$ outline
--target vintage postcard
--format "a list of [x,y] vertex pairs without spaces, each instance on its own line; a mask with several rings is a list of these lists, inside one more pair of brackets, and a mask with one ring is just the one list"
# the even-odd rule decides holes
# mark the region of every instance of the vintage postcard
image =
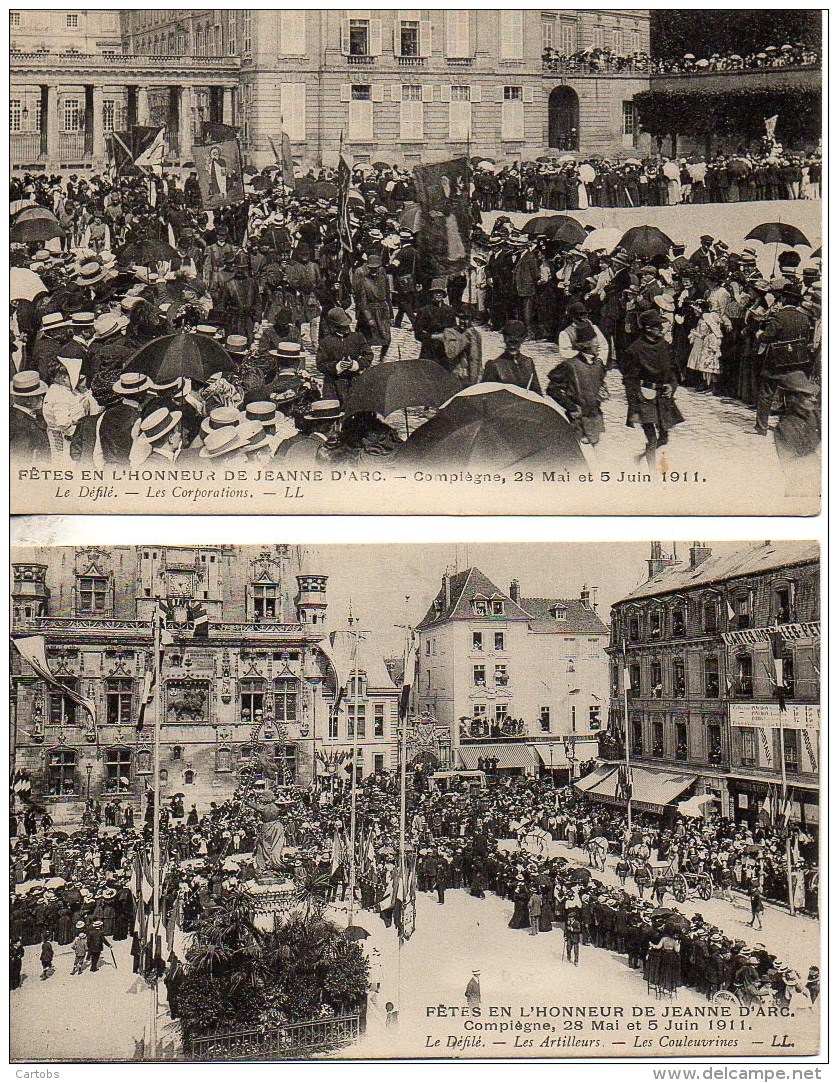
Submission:
[[14,513],[221,513],[814,515],[820,507],[822,204],[822,13],[817,10],[217,10],[148,9],[77,11],[53,9],[10,11],[11,493]]
[[650,543],[299,546],[282,544],[16,545],[12,551],[11,1055],[15,1061],[259,1061],[337,1058],[678,1058],[801,1057],[820,1053],[820,566],[817,542]]

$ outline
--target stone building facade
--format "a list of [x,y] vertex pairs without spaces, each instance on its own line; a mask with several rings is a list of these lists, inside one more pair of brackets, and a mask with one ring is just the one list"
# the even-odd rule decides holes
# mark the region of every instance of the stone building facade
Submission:
[[450,734],[451,767],[477,770],[492,760],[492,770],[530,775],[549,774],[564,780],[578,776],[578,765],[596,756],[598,738],[606,722],[608,629],[596,613],[596,601],[585,587],[575,599],[523,598],[516,580],[505,593],[475,567],[444,577],[442,587],[418,627],[419,653],[413,705],[419,717],[447,728]]
[[[693,543],[686,561],[665,554],[657,541],[652,547],[647,581],[613,606],[610,647],[611,669],[610,737],[621,746],[625,732],[624,690],[628,673],[628,738],[631,763],[656,773],[648,782],[673,799],[649,804],[671,805],[678,796],[708,794],[716,799],[710,811],[755,823],[770,786],[781,787],[784,766],[792,801],[791,819],[811,826],[818,821],[820,694],[820,608],[818,547],[815,543],[769,542],[751,544],[731,553],[715,555],[704,543]],[[781,646],[784,711],[780,708],[773,657]]]
[[[327,576],[303,569],[296,548],[277,544],[270,547],[215,546],[197,547],[159,546],[17,550],[13,556],[12,634],[44,636],[48,664],[56,679],[94,704],[95,718],[43,680],[13,651],[12,748],[15,766],[29,772],[36,797],[59,809],[57,819],[73,814],[80,800],[115,797],[138,802],[151,783],[155,702],[159,702],[161,733],[161,783],[163,795],[180,792],[200,805],[230,796],[244,770],[258,769],[281,784],[308,785],[316,775],[328,775],[329,750],[343,749],[355,700],[351,694],[334,710],[339,679],[327,647]],[[369,703],[370,729],[360,761],[361,774],[391,767],[394,685],[368,684],[360,694],[359,705]],[[159,604],[168,611],[167,627],[174,641],[163,649],[161,694],[140,717],[145,675],[153,663],[152,617]],[[199,608],[209,617],[205,626],[195,622]]]

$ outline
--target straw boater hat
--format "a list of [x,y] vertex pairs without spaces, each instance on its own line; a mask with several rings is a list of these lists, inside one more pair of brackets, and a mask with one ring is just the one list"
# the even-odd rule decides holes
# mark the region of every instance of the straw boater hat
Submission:
[[39,373],[35,370],[21,370],[12,377],[10,392],[13,397],[36,397],[45,395],[49,385],[41,380]]
[[324,399],[312,403],[304,417],[308,421],[335,421],[341,419],[344,415],[339,400],[335,399]]
[[250,430],[243,432],[243,425],[227,426],[210,432],[206,435],[204,443],[199,452],[200,458],[217,458],[240,450],[247,442],[251,434]]
[[60,327],[65,327],[70,325],[70,321],[66,319],[60,311],[56,312],[49,312],[44,314],[41,320],[41,324],[42,330],[53,329]]
[[256,401],[247,404],[245,408],[245,420],[257,422],[264,427],[265,426],[275,425],[277,409],[275,402],[265,401]]
[[225,406],[221,407],[217,407],[210,412],[209,416],[202,421],[201,426],[201,430],[205,436],[214,431],[237,426],[242,419],[242,416],[238,410],[230,406]]
[[248,453],[260,450],[270,446],[270,436],[259,421],[249,421],[245,420],[240,427],[240,435],[245,441],[242,448],[243,452]]
[[301,343],[291,342],[280,342],[275,349],[268,351],[270,355],[278,358],[282,360],[299,360],[303,354]]
[[163,440],[171,431],[175,429],[182,419],[182,413],[178,411],[171,411],[163,406],[155,410],[142,420],[140,424],[140,435],[153,445]]
[[152,381],[146,375],[133,372],[125,372],[120,377],[112,386],[112,390],[119,395],[128,396],[132,396],[141,394],[153,387]]
[[94,325],[95,337],[98,339],[104,339],[123,330],[129,323],[128,318],[120,313],[106,312],[95,318]]
[[75,273],[74,277],[75,283],[81,286],[91,286],[103,281],[108,277],[110,272],[96,260],[92,260],[83,263],[75,269]]
[[225,344],[225,348],[229,354],[243,355],[247,352],[248,342],[246,337],[241,335],[228,335]]

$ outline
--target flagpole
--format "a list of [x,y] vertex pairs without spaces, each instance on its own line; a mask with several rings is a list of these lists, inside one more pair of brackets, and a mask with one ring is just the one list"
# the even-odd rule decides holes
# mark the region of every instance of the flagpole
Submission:
[[630,757],[629,724],[629,672],[625,639],[623,641],[623,657],[624,661],[623,674],[624,714],[624,741],[626,784],[628,788],[627,795],[627,824],[628,842],[630,842],[632,826],[632,795]]
[[356,813],[357,793],[357,769],[358,695],[359,671],[358,666],[358,629],[354,627],[355,623],[350,605],[350,609],[348,621],[350,632],[353,636],[353,711],[351,771],[349,871],[349,914],[348,927],[352,926],[354,913],[356,878],[356,857],[355,850],[357,819]]
[[779,714],[780,761],[782,790],[782,815],[784,823],[785,835],[785,857],[788,905],[791,917],[796,915],[793,897],[793,882],[789,821],[786,812],[788,797],[787,776],[785,756],[783,719],[784,711],[781,706]]
[[[161,599],[157,597],[153,628],[154,676],[153,741],[153,770],[152,793],[153,807],[152,830],[152,883],[153,889],[152,930],[152,946],[156,953],[156,938],[160,915],[160,739],[161,713]],[[152,973],[151,984],[150,1048],[149,1059],[157,1060],[158,977],[155,969]],[[156,968],[156,956],[152,961],[152,966]]]

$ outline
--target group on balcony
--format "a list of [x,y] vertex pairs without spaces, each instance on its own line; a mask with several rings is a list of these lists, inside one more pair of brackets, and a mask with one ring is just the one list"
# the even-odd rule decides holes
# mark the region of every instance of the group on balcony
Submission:
[[500,739],[508,737],[520,737],[526,734],[526,725],[523,719],[516,719],[504,716],[491,721],[485,718],[463,718],[460,722],[460,739]]

